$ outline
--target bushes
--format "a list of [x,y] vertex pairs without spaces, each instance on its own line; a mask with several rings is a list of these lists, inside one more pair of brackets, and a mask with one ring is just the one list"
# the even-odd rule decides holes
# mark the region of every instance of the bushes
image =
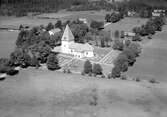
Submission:
[[[146,36],[155,34],[156,31],[161,31],[162,30],[162,26],[165,24],[165,20],[164,17],[160,16],[161,17],[151,18],[149,19],[146,24],[141,26],[142,27],[137,27],[133,28],[133,32],[141,36]],[[134,40],[138,40],[137,36],[136,38],[135,36]]]
[[142,39],[139,34],[136,34],[133,38],[132,36],[132,41],[142,41]]
[[56,70],[60,69],[60,67],[58,63],[58,59],[56,54],[54,53],[52,53],[48,56],[47,61],[47,68],[50,70]]
[[121,20],[122,18],[123,20],[123,14],[121,13],[113,13],[111,14],[106,14],[105,18],[106,22],[110,22],[115,23]]
[[11,69],[7,71],[7,75],[13,76],[14,75],[18,74],[19,72],[19,70],[17,70]]
[[95,64],[94,63],[92,72],[96,75],[102,75],[102,66],[101,68],[100,64]]
[[116,59],[114,63],[114,67],[112,71],[112,77],[115,78],[120,77],[120,76],[122,72],[126,72],[127,71],[129,66],[133,66],[134,62],[136,61],[136,57],[138,57],[141,52],[141,49],[139,44],[135,43],[131,43],[126,47],[125,47],[123,51],[119,55]]
[[157,81],[153,78],[148,81],[151,83],[157,83]]
[[124,47],[123,41],[118,39],[113,41],[115,42],[114,43],[112,48],[115,50],[119,50],[122,51]]
[[87,74],[92,72],[92,65],[90,61],[88,59],[86,62],[85,60],[84,67],[84,73],[86,73]]

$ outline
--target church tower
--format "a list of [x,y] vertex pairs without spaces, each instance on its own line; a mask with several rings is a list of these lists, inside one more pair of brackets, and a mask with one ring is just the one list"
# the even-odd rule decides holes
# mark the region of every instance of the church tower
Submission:
[[64,53],[68,53],[66,54],[70,53],[69,45],[72,43],[74,43],[74,37],[68,25],[69,24],[67,24],[62,37],[61,42],[61,52]]

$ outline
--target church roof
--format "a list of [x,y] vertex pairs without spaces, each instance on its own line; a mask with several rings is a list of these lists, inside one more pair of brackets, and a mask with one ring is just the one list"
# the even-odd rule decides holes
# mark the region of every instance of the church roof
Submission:
[[87,43],[85,44],[76,43],[72,42],[69,47],[70,49],[74,49],[75,51],[82,52],[89,51],[93,51],[94,49],[91,45]]
[[74,41],[74,37],[68,25],[69,24],[67,24],[62,37],[62,41]]

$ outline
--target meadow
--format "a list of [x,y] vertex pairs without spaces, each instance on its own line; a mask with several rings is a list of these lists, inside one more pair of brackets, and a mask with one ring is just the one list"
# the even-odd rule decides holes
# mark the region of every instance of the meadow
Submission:
[[167,25],[165,25],[162,32],[158,32],[157,34],[153,36],[153,39],[146,42],[147,43],[142,44],[143,48],[141,55],[137,60],[135,64],[132,68],[130,68],[127,74],[134,77],[140,77],[142,79],[148,79],[155,78],[157,80],[163,81],[167,81],[167,46]]
[[148,19],[142,18],[136,18],[126,17],[120,21],[116,23],[110,23],[112,24],[107,26],[107,28],[106,26],[104,30],[109,31],[111,31],[113,34],[116,30],[128,32],[132,32],[132,29],[137,26],[140,26],[146,23]]
[[137,117],[167,117],[167,89],[167,85],[163,83],[157,84],[151,84],[147,81],[143,81],[139,82],[122,80],[107,79],[103,79],[91,77],[87,77],[79,75],[73,74],[63,74],[63,73],[44,70],[31,68],[25,70],[21,70],[19,75],[13,77],[9,77],[4,81],[0,83],[0,111],[1,117],[65,117],[78,117],[76,116],[85,117],[111,117],[111,115],[115,117],[130,117],[128,116]]
[[12,32],[4,31],[0,31],[0,58],[3,57],[7,57],[11,54],[10,53],[14,51],[15,46],[15,42],[17,38],[18,34],[18,32]]

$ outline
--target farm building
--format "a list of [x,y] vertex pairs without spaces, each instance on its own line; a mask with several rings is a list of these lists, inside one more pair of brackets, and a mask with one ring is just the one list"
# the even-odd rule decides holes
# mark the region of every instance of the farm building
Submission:
[[60,32],[62,30],[58,28],[54,28],[56,29],[53,29],[49,31],[48,31],[50,36],[55,34],[56,33]]
[[165,12],[167,11],[160,9],[158,10],[153,10],[152,15],[152,16],[157,17],[162,16],[160,15],[165,16]]
[[[66,54],[70,54],[77,58],[90,57],[94,57],[94,49],[91,45],[87,43],[83,44],[77,43],[74,42],[74,37],[68,25],[67,24],[63,34],[61,41],[61,47],[59,48],[59,52],[65,53]],[[58,50],[56,49],[58,47],[54,47],[56,48],[53,50],[54,51]]]
[[124,32],[124,36],[127,37],[134,37],[136,34],[132,32]]
[[79,22],[80,21],[86,24],[88,23],[86,18],[79,18]]

